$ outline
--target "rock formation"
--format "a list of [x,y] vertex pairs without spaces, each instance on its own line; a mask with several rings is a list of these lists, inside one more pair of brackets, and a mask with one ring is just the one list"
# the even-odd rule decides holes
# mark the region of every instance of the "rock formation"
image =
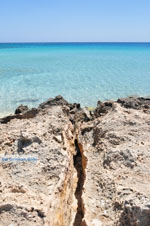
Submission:
[[8,116],[0,120],[0,194],[0,226],[12,225],[17,226],[115,226],[146,226],[150,225],[150,153],[150,99],[132,97],[120,99],[117,101],[98,102],[97,106],[93,111],[89,111],[88,108],[81,108],[79,104],[70,104],[60,96],[41,104],[37,109],[32,109],[22,106],[17,109],[16,114]]

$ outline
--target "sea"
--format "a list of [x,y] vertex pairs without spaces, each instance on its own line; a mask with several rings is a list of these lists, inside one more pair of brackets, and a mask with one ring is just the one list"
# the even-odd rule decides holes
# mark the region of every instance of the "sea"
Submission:
[[61,94],[67,101],[74,103],[81,103],[81,106],[95,107],[98,100],[104,101],[107,100],[116,100],[117,98],[131,96],[139,96],[150,97],[150,43],[0,43],[0,116],[4,116],[13,113],[20,104],[27,105],[30,107],[37,107],[40,103]]

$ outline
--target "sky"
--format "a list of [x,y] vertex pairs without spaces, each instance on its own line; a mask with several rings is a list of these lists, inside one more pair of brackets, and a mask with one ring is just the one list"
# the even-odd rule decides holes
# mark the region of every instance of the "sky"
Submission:
[[150,0],[0,0],[0,42],[150,42]]

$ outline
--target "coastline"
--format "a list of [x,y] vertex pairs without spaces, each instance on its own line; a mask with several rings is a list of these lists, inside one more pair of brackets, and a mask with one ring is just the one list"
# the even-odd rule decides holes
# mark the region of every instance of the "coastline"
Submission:
[[13,114],[15,113],[13,112],[7,111],[9,112],[4,112],[6,113],[2,112],[4,113],[0,113],[0,118],[3,118]]
[[149,225],[150,181],[150,170],[149,172],[150,158],[149,150],[150,144],[150,98],[137,97],[121,98],[116,101],[98,101],[96,108],[89,111],[87,108],[81,108],[80,104],[75,103],[73,104],[69,103],[60,96],[48,99],[46,102],[40,104],[38,108],[27,109],[25,106],[21,106],[16,109],[16,114],[0,119],[0,166],[1,188],[2,196],[0,196],[1,210],[0,219],[1,225],[8,225],[13,224],[35,226],[43,226],[47,225],[60,226],[68,225],[72,226],[87,225],[134,225],[140,222],[140,226],[145,226]]
[[0,153],[0,226],[150,226],[150,28],[150,0],[140,1],[133,0],[119,1],[106,1],[102,0],[90,1],[70,1],[66,0],[58,1],[40,1],[17,0],[13,1],[2,1],[0,17]]
[[[133,101],[139,98],[146,99],[150,100],[150,95],[141,96],[136,94],[132,95],[130,95],[123,97],[119,97],[116,99],[107,99],[103,101],[99,100],[98,98],[97,103],[95,106],[90,105],[88,106],[82,106],[80,102],[78,102],[78,103],[82,109],[85,108],[90,111],[93,111],[97,106],[99,101],[102,102],[114,102],[114,103],[118,101],[119,99],[123,99],[127,100],[129,99],[133,99]],[[5,118],[10,116],[14,116],[15,114],[16,109],[24,109],[24,107],[28,109],[29,110],[34,109],[38,109],[40,106],[41,105],[49,100],[49,99],[52,100],[54,99],[55,101],[55,98],[59,97],[64,98],[60,95],[57,96],[53,98],[50,98],[46,101],[45,102],[41,102],[41,103],[35,106],[34,104],[32,108],[30,103],[28,106],[27,102],[24,106],[24,102],[23,102],[19,104],[18,105],[13,111],[1,112],[0,113],[0,119]],[[76,104],[75,102],[71,102],[70,104]],[[65,101],[67,102],[66,99]]]
[[98,99],[103,100],[112,99],[116,100],[117,98],[124,97],[135,94],[142,96],[150,94],[150,90],[149,86],[150,82],[150,75],[149,77],[150,66],[149,62],[150,56],[150,43],[146,44],[110,43],[93,43],[50,44],[36,44],[38,43],[30,44],[19,44],[0,44],[0,54],[1,58],[0,65],[1,70],[0,75],[1,93],[0,110],[5,116],[15,110],[20,103],[34,107],[41,102],[60,93],[67,100],[70,102],[78,102],[83,106],[95,106]]

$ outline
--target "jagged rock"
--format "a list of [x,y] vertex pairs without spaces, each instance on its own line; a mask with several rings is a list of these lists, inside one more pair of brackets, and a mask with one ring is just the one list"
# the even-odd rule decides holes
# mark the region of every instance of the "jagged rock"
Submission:
[[75,119],[76,123],[79,122],[84,122],[82,121],[87,122],[93,119],[93,117],[91,113],[87,108],[84,108],[75,112],[76,114],[75,115]]
[[82,201],[84,216],[82,220],[87,225],[121,226],[125,225],[136,226],[150,225],[150,194],[149,190],[150,172],[149,168],[150,162],[150,129],[149,131],[150,114],[143,112],[143,109],[139,110],[132,109],[128,110],[117,103],[114,103],[115,110],[109,111],[103,115],[87,123],[84,122],[79,129],[78,142],[82,148],[82,152],[86,161],[86,167],[84,167],[85,179],[83,187]]
[[28,119],[36,117],[37,113],[38,115],[39,110],[35,108],[31,108],[33,109],[30,109],[24,113],[22,114],[22,118],[20,119]]
[[141,97],[135,98],[137,97],[130,97],[126,98],[121,98],[116,101],[121,104],[123,106],[127,108],[140,109],[144,109],[142,108],[149,109],[150,109],[150,98],[145,98]]
[[114,108],[114,102],[112,101],[108,101],[104,102],[98,101],[97,104],[97,106],[94,111],[94,115],[97,117],[102,116],[100,115],[106,114],[109,110],[113,110]]
[[19,105],[21,106],[17,107],[16,111],[15,109],[15,114],[18,114],[23,113],[29,110],[28,107],[29,106]]
[[8,225],[37,226],[78,226],[82,225],[93,226],[146,226],[150,225],[150,172],[149,168],[150,162],[150,124],[149,99],[139,98],[128,98],[128,100],[115,102],[109,101],[103,103],[99,102],[97,108],[91,112],[86,108],[82,109],[79,104],[71,104],[66,101],[60,96],[59,96],[40,105],[38,109],[30,109],[24,112],[6,117],[0,120],[0,179],[0,225],[4,226]]
[[[1,147],[1,155],[6,158],[8,157],[22,159],[27,159],[24,161],[2,161],[0,158],[0,176],[1,180],[0,189],[3,193],[0,197],[0,225],[3,226],[9,225],[36,226],[48,225],[55,226],[73,225],[77,207],[77,202],[75,197],[75,193],[77,181],[77,173],[73,164],[73,156],[75,153],[73,128],[68,116],[63,111],[62,106],[57,105],[45,108],[37,113],[36,117],[20,119],[15,118],[5,124],[0,124],[0,139],[2,140]],[[37,161],[30,161],[34,158]],[[60,138],[60,134],[62,134],[61,141]],[[9,145],[6,145],[6,140]]]
[[14,119],[28,119],[33,118],[38,114],[39,110],[35,108],[31,108],[33,109],[29,109],[29,110],[19,114],[10,115],[0,119],[0,123],[3,124],[5,124],[9,122]]
[[69,104],[63,97],[59,95],[59,96],[54,97],[56,98],[51,98],[49,99],[45,102],[39,105],[40,106],[38,107],[43,109],[49,106],[65,105],[69,105]]

